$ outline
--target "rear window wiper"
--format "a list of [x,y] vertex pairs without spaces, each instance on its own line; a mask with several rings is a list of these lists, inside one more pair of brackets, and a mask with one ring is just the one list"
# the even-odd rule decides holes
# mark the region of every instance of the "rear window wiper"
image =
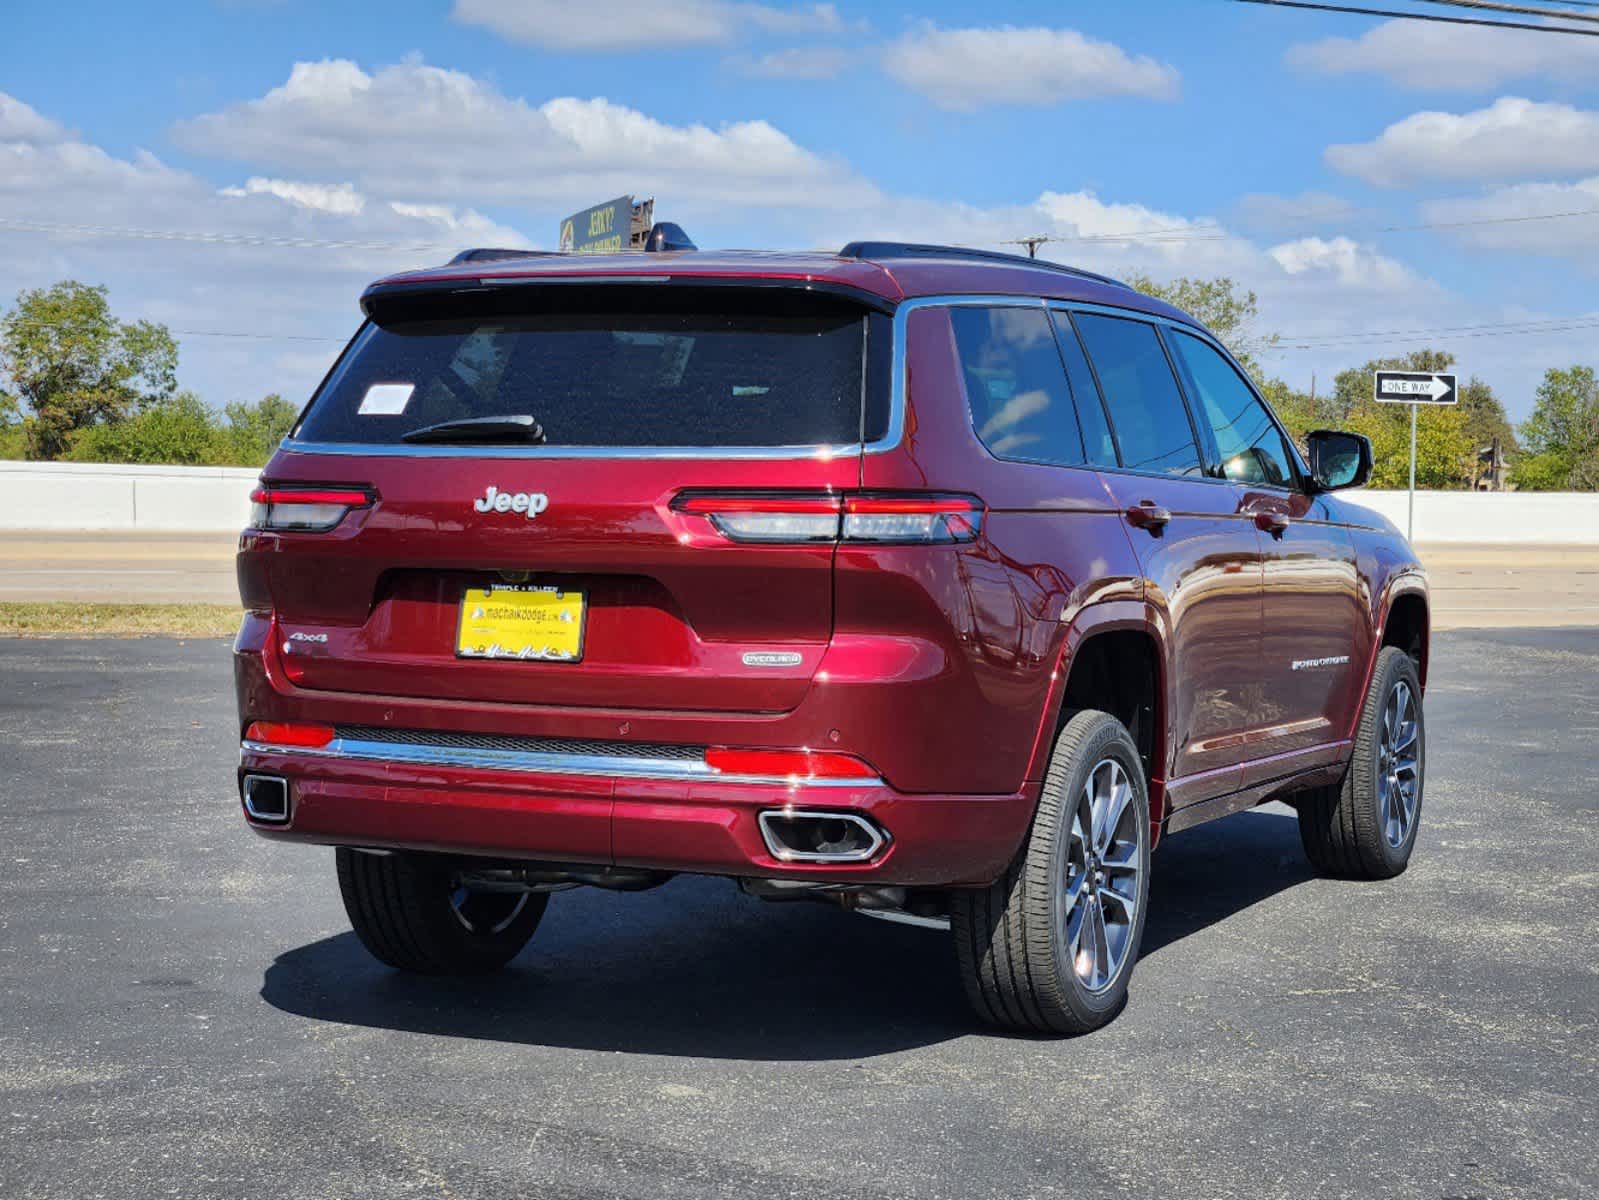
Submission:
[[401,435],[404,442],[427,443],[432,442],[481,443],[516,441],[532,444],[543,444],[547,439],[541,424],[532,416],[524,413],[452,420],[425,426]]

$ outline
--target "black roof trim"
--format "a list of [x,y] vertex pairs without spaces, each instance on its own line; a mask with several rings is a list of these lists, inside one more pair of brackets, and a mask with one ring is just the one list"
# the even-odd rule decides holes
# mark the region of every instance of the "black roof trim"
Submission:
[[1050,261],[1009,253],[955,246],[877,241],[857,241],[846,244],[838,253],[840,257],[864,260],[899,259],[946,259],[985,262],[1053,271],[1091,280],[1131,291],[1130,285],[1108,276]]
[[461,251],[449,260],[449,265],[478,262],[489,262],[532,257],[560,257],[562,252],[527,249],[488,248],[470,248]]

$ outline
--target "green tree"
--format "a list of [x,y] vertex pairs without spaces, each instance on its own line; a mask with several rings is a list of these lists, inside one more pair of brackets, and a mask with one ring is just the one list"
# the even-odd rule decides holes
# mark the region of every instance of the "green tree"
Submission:
[[264,465],[298,417],[298,408],[274,392],[253,404],[239,402],[226,405],[225,411],[229,425],[228,435],[231,445],[231,461],[241,465]]
[[1487,383],[1474,376],[1459,388],[1458,403],[1461,410],[1466,416],[1466,427],[1479,450],[1488,447],[1498,437],[1505,454],[1515,454],[1521,448],[1514,429],[1501,402]]
[[151,322],[121,322],[111,314],[106,289],[66,280],[47,288],[22,291],[14,308],[0,318],[0,372],[9,382],[9,393],[27,412],[22,422],[28,458],[58,458],[75,432],[121,418],[172,395],[176,387],[177,344],[165,327]]
[[14,397],[0,389],[0,460],[23,458],[24,442],[20,408]]
[[1133,275],[1124,280],[1134,289],[1169,303],[1195,317],[1220,340],[1257,381],[1262,379],[1260,356],[1272,350],[1279,340],[1276,334],[1262,335],[1256,332],[1259,315],[1258,298],[1254,292],[1242,290],[1231,278],[1203,279],[1183,276],[1162,285],[1146,275]]
[[1599,490],[1599,379],[1592,367],[1574,366],[1567,369],[1549,369],[1537,391],[1533,413],[1521,427],[1526,453],[1515,465],[1512,476],[1517,486],[1529,490]]
[[62,458],[69,461],[115,463],[202,465],[221,465],[230,461],[231,444],[208,406],[192,392],[185,391],[149,405],[131,416],[82,428],[74,434]]

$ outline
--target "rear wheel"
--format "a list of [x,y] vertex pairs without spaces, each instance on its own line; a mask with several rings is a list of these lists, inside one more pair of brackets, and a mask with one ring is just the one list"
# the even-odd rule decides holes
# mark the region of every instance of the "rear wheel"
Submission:
[[1071,717],[1057,739],[1028,841],[1002,878],[990,887],[952,893],[951,922],[960,970],[969,1000],[983,1020],[1004,1028],[1031,1032],[1084,1033],[1106,1024],[1122,1007],[1142,937],[1148,896],[1150,825],[1146,786],[1136,746],[1125,728],[1107,712],[1083,711]]
[[1364,703],[1351,764],[1341,784],[1304,793],[1296,799],[1301,840],[1308,858],[1321,875],[1360,879],[1389,879],[1405,871],[1414,847],[1421,814],[1425,761],[1425,725],[1422,710],[1422,693],[1414,661],[1399,648],[1382,649]]
[[379,961],[402,970],[426,974],[475,974],[493,971],[511,960],[530,939],[548,904],[547,894],[467,888],[449,864],[428,855],[395,853],[380,855],[339,847],[336,852],[338,878],[346,911],[361,942]]

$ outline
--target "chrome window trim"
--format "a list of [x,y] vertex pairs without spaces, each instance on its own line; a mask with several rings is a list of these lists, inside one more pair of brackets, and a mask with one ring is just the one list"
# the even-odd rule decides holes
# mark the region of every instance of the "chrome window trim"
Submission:
[[446,747],[417,743],[384,742],[337,737],[323,747],[294,747],[246,740],[241,743],[241,754],[300,756],[348,761],[399,763],[437,767],[442,766],[567,775],[606,776],[699,782],[814,787],[819,788],[877,786],[883,781],[877,777],[838,779],[732,774],[716,770],[703,760],[576,754],[461,747]]

